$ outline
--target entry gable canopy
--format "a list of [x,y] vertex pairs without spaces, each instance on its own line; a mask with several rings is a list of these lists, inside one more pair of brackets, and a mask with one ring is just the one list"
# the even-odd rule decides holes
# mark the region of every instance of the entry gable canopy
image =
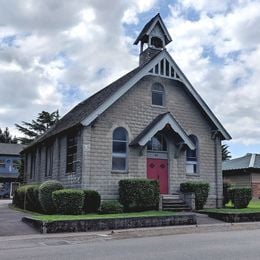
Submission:
[[182,140],[184,144],[186,144],[192,151],[196,148],[195,146],[186,133],[183,129],[170,113],[171,112],[166,112],[168,113],[161,114],[156,117],[136,138],[130,143],[130,146],[138,145],[141,146],[145,146],[150,139],[159,131],[163,129],[167,124],[170,125],[174,132],[176,132]]

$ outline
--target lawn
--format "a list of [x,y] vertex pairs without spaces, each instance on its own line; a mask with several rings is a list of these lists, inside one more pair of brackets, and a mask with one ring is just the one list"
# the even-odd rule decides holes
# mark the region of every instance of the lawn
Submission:
[[103,219],[122,218],[143,217],[150,217],[167,216],[171,216],[175,214],[173,212],[165,211],[145,211],[143,212],[122,213],[116,214],[95,214],[75,215],[45,215],[41,214],[35,215],[34,214],[33,219],[50,222],[54,221],[73,220],[97,219]]
[[226,204],[226,208],[214,209],[206,209],[199,211],[202,213],[210,212],[225,213],[229,214],[236,213],[260,213],[260,200],[252,200],[249,204],[247,208],[239,209],[234,209],[231,203]]

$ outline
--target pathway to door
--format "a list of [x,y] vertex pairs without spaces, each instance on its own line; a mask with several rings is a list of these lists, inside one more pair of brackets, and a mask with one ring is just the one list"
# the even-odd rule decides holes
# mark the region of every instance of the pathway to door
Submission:
[[10,209],[7,205],[11,203],[11,200],[0,200],[0,236],[24,235],[31,234],[38,234],[38,232],[28,225],[24,223],[21,221],[22,217],[28,215],[28,214],[14,210]]

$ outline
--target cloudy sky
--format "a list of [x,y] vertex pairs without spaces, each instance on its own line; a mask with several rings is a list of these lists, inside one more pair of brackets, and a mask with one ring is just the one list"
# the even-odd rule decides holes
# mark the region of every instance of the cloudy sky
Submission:
[[177,63],[232,136],[234,140],[227,142],[234,158],[249,152],[260,152],[260,25],[260,1],[246,0],[157,0],[75,0],[71,1],[61,0],[0,0],[0,128],[8,126],[13,134],[17,134],[13,124],[33,120],[42,109],[51,112],[58,108],[62,116],[76,104],[138,65],[138,47],[133,46],[133,42],[145,23],[159,11],[174,40],[166,47]]

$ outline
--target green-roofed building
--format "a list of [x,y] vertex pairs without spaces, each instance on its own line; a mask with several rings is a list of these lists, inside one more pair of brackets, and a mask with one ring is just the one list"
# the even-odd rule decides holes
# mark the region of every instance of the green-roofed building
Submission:
[[225,161],[224,160],[222,170],[223,168],[223,178],[224,182],[226,182],[239,186],[246,187],[244,186],[251,187],[252,187],[252,192],[253,198],[260,198],[260,154],[247,153],[245,156],[230,160]]

